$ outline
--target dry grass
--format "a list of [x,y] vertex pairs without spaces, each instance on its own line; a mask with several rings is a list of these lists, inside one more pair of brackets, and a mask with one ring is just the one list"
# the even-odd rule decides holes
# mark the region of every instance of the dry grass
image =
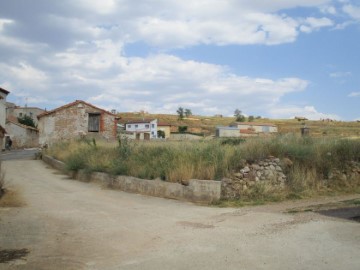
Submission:
[[4,194],[0,199],[0,207],[20,207],[25,206],[25,204],[24,200],[21,195],[19,191],[14,189],[5,189],[5,193]]
[[[227,126],[235,121],[235,117],[196,116],[179,121],[177,115],[165,114],[147,114],[125,113],[118,114],[124,119],[138,119],[143,117],[148,118],[156,118],[160,122],[170,123],[172,126],[172,132],[178,131],[178,126],[188,126],[188,132],[204,133],[206,136],[215,135],[216,126]],[[311,121],[306,121],[306,124],[310,129],[311,136],[317,137],[321,137],[325,136],[330,137],[336,137],[340,136],[350,138],[348,137],[360,138],[360,122],[333,122]],[[302,126],[302,122],[294,119],[268,119],[255,119],[254,122],[259,122],[272,123],[278,126],[279,133],[284,134],[291,133],[296,134],[300,134],[300,127]],[[194,122],[193,119],[199,120]]]
[[24,201],[20,193],[17,189],[9,187],[5,180],[5,172],[3,171],[1,161],[0,162],[0,207],[20,207],[25,205]]

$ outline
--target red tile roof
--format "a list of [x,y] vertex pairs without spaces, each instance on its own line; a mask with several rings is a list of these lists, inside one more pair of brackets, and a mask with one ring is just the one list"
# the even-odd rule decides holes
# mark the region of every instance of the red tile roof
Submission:
[[50,111],[47,111],[37,116],[38,118],[39,119],[44,116],[46,116],[54,113],[59,111],[76,105],[81,104],[81,103],[91,107],[95,109],[99,110],[110,115],[117,116],[113,114],[112,113],[100,108],[93,105],[84,101],[80,100],[77,100],[73,102],[62,106],[57,108]]
[[258,126],[271,126],[276,127],[276,125],[268,123],[251,122],[250,122],[236,122],[237,125],[243,125]]
[[124,123],[125,124],[136,124],[145,123],[149,123],[157,119],[140,119],[138,120],[131,120]]
[[170,126],[171,128],[172,125],[168,123],[162,122],[160,122],[156,125],[159,126]]

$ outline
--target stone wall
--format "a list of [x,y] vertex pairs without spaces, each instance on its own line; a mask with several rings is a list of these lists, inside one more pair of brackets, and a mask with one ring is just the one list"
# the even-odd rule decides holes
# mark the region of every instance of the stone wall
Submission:
[[39,133],[37,129],[23,125],[19,123],[8,121],[6,124],[6,130],[8,134],[10,134],[13,144],[12,143],[12,148],[25,148],[38,147],[39,145]]
[[237,199],[248,192],[257,185],[261,184],[271,186],[271,188],[279,190],[285,188],[286,176],[283,172],[283,163],[277,158],[270,158],[264,160],[255,162],[251,164],[244,162],[245,163],[240,170],[233,172],[229,178],[224,178],[222,181],[222,193],[221,195],[222,199]]
[[344,164],[342,169],[334,169],[329,173],[328,177],[324,181],[324,185],[327,186],[331,186],[332,182],[335,181],[341,181],[346,185],[351,185],[356,186],[360,184],[360,162],[351,161]]
[[[202,180],[192,179],[187,182],[187,185],[183,185],[178,183],[172,183],[159,180],[149,180],[126,176],[113,176],[106,173],[95,172],[90,174],[88,174],[83,171],[69,173],[69,176],[73,178],[81,181],[98,183],[104,186],[128,192],[141,194],[158,197],[167,198],[190,201],[193,202],[208,203],[220,200],[221,190],[221,181]],[[64,172],[66,172],[64,163],[49,156],[43,155],[43,161],[55,168]]]
[[[40,132],[39,137],[39,143],[42,145],[46,143],[50,144],[55,141],[77,138],[88,134],[93,135],[97,135],[107,139],[115,139],[116,135],[116,129],[115,116],[105,112],[98,108],[89,105],[85,103],[75,103],[71,106],[65,106],[54,110],[47,115],[42,116],[39,120],[38,128]],[[88,129],[89,114],[94,114],[92,113],[100,114],[100,128],[99,132],[89,132]]]

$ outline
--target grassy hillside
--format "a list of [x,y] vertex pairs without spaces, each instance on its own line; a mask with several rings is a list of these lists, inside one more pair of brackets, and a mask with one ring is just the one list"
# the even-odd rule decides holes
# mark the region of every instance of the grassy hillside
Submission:
[[[198,133],[203,133],[208,136],[214,135],[216,126],[227,126],[235,121],[235,117],[195,116],[191,116],[191,118],[179,120],[177,115],[163,114],[133,113],[119,113],[119,115],[122,119],[122,121],[132,120],[144,118],[154,118],[158,119],[158,122],[165,122],[172,125],[172,131],[175,132],[178,130],[178,126],[188,126],[188,131]],[[360,122],[334,122],[312,121],[306,121],[306,126],[310,128],[310,134],[315,137],[324,136],[334,136],[353,137],[357,138],[360,137]],[[278,126],[279,133],[283,134],[290,133],[300,134],[300,129],[302,126],[302,122],[294,119],[256,119],[255,122],[267,123],[271,123]]]

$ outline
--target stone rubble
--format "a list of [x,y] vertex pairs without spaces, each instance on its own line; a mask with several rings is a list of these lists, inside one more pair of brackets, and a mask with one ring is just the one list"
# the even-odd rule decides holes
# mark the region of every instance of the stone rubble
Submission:
[[286,177],[282,169],[283,165],[279,158],[270,157],[270,158],[255,162],[251,164],[247,163],[238,171],[233,172],[229,178],[222,179],[222,198],[227,199],[238,199],[243,194],[258,184],[263,184],[268,185],[275,189],[282,189],[285,187]]

